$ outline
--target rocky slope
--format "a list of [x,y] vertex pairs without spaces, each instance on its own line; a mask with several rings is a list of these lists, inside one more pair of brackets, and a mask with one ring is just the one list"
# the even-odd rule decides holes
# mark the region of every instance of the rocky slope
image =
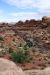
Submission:
[[10,56],[8,52],[9,48],[12,49],[17,52],[22,49],[24,50],[23,47],[27,42],[27,40],[30,40],[33,45],[31,48],[28,48],[28,52],[31,54],[29,55],[33,58],[31,60],[23,64],[19,64],[20,67],[23,67],[21,68],[25,70],[28,69],[43,69],[49,66],[50,66],[50,18],[48,17],[44,17],[40,20],[36,20],[32,19],[33,20],[27,20],[24,22],[20,21],[12,25],[13,24],[5,23],[1,23],[0,26],[0,36],[4,37],[3,38],[1,42],[0,40],[0,45],[1,49],[0,50],[1,52],[3,48],[3,53],[2,51],[0,57],[1,56],[5,55],[4,56],[4,58],[8,58],[9,60],[9,56]]

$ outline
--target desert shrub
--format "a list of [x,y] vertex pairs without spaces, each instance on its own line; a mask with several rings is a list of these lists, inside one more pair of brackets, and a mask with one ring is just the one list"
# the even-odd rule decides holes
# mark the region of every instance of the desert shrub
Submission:
[[23,63],[28,61],[28,56],[25,52],[24,54],[22,51],[17,53],[15,52],[14,51],[11,55],[11,56],[13,60],[14,61],[18,63]]
[[1,53],[0,51],[0,57],[4,56],[3,55],[2,51]]
[[26,50],[27,50],[27,45],[24,45],[23,49]]
[[3,41],[3,37],[0,36],[0,41]]
[[8,51],[5,49],[4,49],[0,51],[0,57],[4,56],[4,55],[8,54]]
[[33,43],[29,40],[28,39],[26,44],[29,48],[33,46]]
[[48,34],[48,38],[50,38],[50,34]]
[[9,53],[12,53],[13,51],[11,47],[9,49]]
[[19,47],[22,47],[22,44],[20,42]]

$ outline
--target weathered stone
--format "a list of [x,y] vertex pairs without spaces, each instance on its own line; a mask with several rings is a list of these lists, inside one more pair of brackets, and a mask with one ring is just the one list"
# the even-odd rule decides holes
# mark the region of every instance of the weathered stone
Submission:
[[16,64],[13,63],[13,62],[6,59],[0,58],[0,75],[25,75],[21,68],[20,69],[17,65],[16,67]]
[[26,75],[50,75],[50,67],[47,68],[43,70],[29,70],[25,71]]
[[42,21],[48,24],[49,22],[50,24],[50,17],[44,16],[42,19]]
[[47,23],[42,23],[41,26],[41,28],[47,28],[48,27]]

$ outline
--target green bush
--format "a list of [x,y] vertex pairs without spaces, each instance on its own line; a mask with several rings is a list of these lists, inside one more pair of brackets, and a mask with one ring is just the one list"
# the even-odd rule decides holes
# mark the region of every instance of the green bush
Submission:
[[0,41],[3,41],[3,39],[0,35]]
[[49,33],[48,38],[50,38],[50,34]]
[[26,50],[27,50],[27,45],[24,45],[23,49]]
[[33,46],[33,43],[29,40],[27,40],[27,44],[26,44],[29,48]]
[[13,60],[14,61],[18,63],[22,63],[27,62],[28,58],[28,56],[25,52],[24,54],[22,51],[18,53],[14,52],[11,54],[11,56]]

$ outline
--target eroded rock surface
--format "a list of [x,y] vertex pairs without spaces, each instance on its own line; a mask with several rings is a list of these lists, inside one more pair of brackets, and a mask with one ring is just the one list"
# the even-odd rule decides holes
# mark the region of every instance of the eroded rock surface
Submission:
[[21,68],[20,69],[17,65],[16,67],[16,64],[13,63],[13,62],[6,59],[0,58],[0,75],[25,75]]
[[50,75],[50,67],[47,68],[43,70],[29,70],[25,71],[26,75]]

